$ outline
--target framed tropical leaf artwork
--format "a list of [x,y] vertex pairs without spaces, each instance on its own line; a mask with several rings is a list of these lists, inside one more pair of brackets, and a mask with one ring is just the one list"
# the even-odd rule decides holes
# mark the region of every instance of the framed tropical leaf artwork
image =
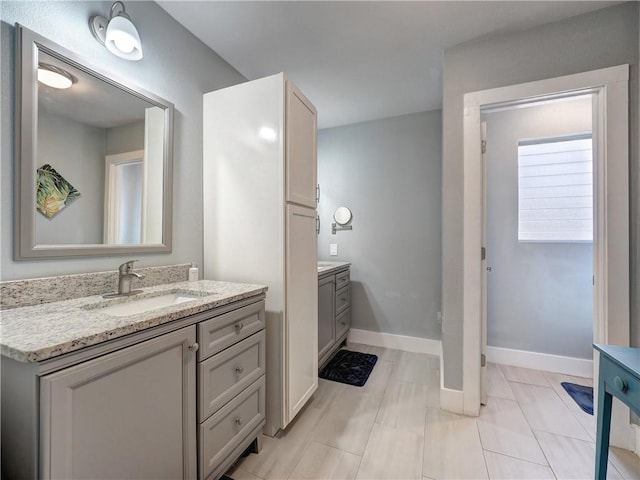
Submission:
[[37,169],[36,194],[36,209],[49,218],[53,217],[80,196],[79,192],[49,164],[46,164]]

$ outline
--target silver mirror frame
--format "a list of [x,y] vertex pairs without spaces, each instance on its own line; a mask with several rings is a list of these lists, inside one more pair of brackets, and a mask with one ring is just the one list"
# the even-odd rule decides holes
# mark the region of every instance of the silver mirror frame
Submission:
[[[108,255],[121,255],[139,253],[169,253],[172,249],[173,124],[174,108],[173,104],[129,82],[93,66],[72,52],[16,23],[16,101],[14,191],[14,260],[25,260],[42,258]],[[163,109],[165,116],[163,177],[163,211],[162,244],[127,245],[93,244],[55,245],[36,245],[35,217],[36,211],[36,197],[35,192],[37,160],[37,115],[38,103],[36,83],[39,50],[60,59],[89,74],[107,83],[142,99]]]

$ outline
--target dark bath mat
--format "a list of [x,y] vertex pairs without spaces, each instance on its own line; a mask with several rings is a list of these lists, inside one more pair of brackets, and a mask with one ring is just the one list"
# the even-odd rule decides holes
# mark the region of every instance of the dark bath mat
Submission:
[[591,415],[593,415],[593,387],[584,386],[568,382],[562,382],[561,385],[579,406],[582,410]]
[[321,378],[333,381],[361,387],[365,384],[378,359],[376,355],[350,351],[346,350],[339,350],[336,354],[322,370],[319,375]]

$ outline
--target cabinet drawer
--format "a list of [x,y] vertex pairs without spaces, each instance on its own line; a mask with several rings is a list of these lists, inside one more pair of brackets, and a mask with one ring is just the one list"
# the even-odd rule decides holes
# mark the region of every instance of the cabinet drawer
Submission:
[[599,381],[605,383],[606,387],[606,391],[619,398],[624,400],[627,405],[636,405],[631,408],[636,410],[640,409],[640,378],[636,377],[630,372],[620,367],[603,354],[600,355]]
[[336,336],[336,340],[338,340],[349,330],[350,326],[350,319],[351,309],[349,308],[342,313],[336,317],[335,324]]
[[265,331],[263,330],[257,333],[220,353],[218,353],[198,365],[199,396],[198,411],[199,421],[203,421],[265,373]]
[[347,309],[350,305],[350,291],[349,284],[336,292],[336,316],[342,312]]
[[219,316],[203,322],[198,325],[198,339],[200,346],[198,353],[198,359],[203,360],[244,339],[263,329],[265,325],[264,300]]
[[242,441],[265,421],[265,382],[263,376],[202,424],[199,428],[199,449],[200,477],[205,478],[225,460]]
[[336,289],[339,289],[338,290],[342,288],[350,283],[350,270],[345,270],[347,271],[340,272],[336,274]]

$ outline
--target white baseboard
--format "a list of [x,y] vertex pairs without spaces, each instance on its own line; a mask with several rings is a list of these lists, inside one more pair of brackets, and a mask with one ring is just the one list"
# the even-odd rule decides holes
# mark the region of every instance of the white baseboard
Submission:
[[593,361],[589,360],[541,353],[497,347],[487,346],[487,361],[494,363],[509,365],[547,371],[575,376],[593,378]]
[[351,328],[349,332],[347,341],[351,342],[412,352],[436,355],[440,356],[441,352],[441,341],[425,338],[406,336]]

